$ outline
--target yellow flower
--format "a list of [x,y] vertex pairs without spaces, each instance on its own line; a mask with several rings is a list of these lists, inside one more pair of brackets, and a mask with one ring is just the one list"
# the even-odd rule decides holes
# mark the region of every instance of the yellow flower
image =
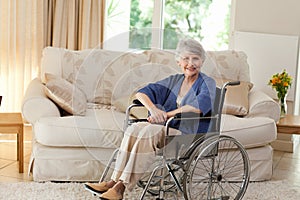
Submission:
[[272,86],[273,89],[277,91],[277,95],[279,99],[284,97],[287,93],[288,90],[292,83],[292,77],[289,75],[288,74],[284,68],[283,72],[274,74],[270,80],[269,80],[268,84]]
[[276,78],[273,78],[271,82],[272,82],[272,85],[275,85],[277,82],[278,78],[274,77]]

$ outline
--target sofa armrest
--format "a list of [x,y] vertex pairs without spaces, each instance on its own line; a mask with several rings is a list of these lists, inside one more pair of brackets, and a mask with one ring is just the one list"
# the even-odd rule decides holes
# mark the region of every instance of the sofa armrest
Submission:
[[46,116],[60,116],[60,113],[58,107],[49,99],[48,98],[44,92],[44,86],[39,78],[34,78],[29,84],[23,99],[22,106],[22,114],[25,120],[30,123],[33,124],[40,118]]
[[263,92],[257,89],[253,88],[249,93],[249,112],[247,116],[245,117],[250,118],[256,117],[258,116],[263,117],[267,117],[273,119],[276,123],[280,118],[280,109],[279,104],[266,94]]

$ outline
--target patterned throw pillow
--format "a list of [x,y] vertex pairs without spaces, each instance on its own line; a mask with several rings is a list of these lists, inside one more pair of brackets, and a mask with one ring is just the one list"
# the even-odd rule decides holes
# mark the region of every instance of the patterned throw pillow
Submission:
[[[253,86],[253,84],[249,82],[244,81],[240,81],[240,85],[234,86],[228,86],[226,91],[224,103],[223,108],[223,113],[226,114],[230,114],[238,116],[244,116],[248,114],[249,108],[249,98],[248,96],[249,92]],[[214,78],[216,82],[217,86],[221,87],[225,82],[231,81],[233,80],[226,79]]]
[[50,74],[45,74],[46,82],[45,92],[48,97],[53,101],[61,108],[67,112],[73,115],[85,115],[87,107],[87,99],[85,94],[79,89],[77,87],[66,80],[57,76]]

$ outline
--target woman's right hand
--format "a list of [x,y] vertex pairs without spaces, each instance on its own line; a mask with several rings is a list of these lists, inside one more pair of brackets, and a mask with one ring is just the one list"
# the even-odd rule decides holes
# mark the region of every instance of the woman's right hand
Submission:
[[161,110],[156,107],[152,107],[149,111],[150,111],[150,115],[147,119],[150,123],[154,123],[161,124],[165,123],[165,122],[167,119],[167,113],[165,111]]

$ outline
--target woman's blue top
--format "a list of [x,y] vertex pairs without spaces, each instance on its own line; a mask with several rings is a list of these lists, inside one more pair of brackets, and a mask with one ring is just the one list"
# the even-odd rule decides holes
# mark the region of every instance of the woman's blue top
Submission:
[[[146,94],[157,107],[167,112],[177,109],[177,105],[176,100],[180,90],[182,83],[184,79],[184,74],[175,74],[177,75],[172,75],[162,80],[155,83],[151,83],[137,91]],[[192,87],[183,98],[179,106],[190,105],[196,108],[201,110],[204,116],[210,113],[214,104],[216,85],[215,81],[210,77],[201,72],[200,71],[198,78],[194,83]],[[208,132],[209,121],[205,120],[199,120],[195,124],[195,120],[184,120],[179,122],[178,120],[173,120],[170,125],[172,127],[177,129],[181,131],[185,134],[204,133]]]

